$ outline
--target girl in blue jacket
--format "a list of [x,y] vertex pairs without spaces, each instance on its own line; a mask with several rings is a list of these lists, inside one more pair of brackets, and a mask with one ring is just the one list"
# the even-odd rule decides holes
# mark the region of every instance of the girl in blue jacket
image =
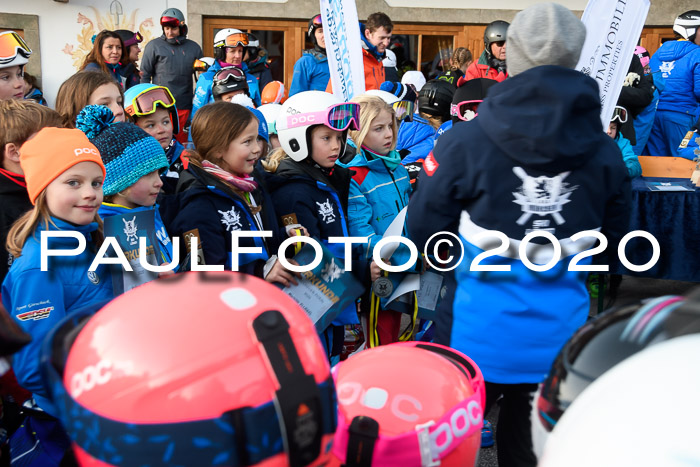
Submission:
[[[237,104],[221,101],[202,107],[193,120],[191,133],[197,151],[188,153],[189,164],[181,174],[176,193],[178,210],[169,209],[164,219],[169,233],[185,242],[183,252],[190,248],[190,242],[193,237],[197,237],[198,251],[189,252],[199,257],[199,262],[208,265],[222,265],[228,271],[237,263],[239,271],[257,276],[286,286],[296,282],[294,274],[283,268],[274,254],[285,232],[278,225],[274,209],[266,194],[252,175],[256,164],[262,155],[261,146],[258,142],[258,121],[250,110]],[[258,252],[239,252],[233,250],[232,231],[271,231],[273,236],[240,237],[237,242],[240,248],[259,248]]]
[[[281,147],[271,153],[264,165],[266,170],[273,174],[268,181],[276,211],[284,225],[301,223],[308,231],[308,235],[321,242],[339,259],[345,259],[343,243],[329,243],[329,237],[349,237],[349,231],[346,217],[351,174],[349,169],[336,164],[345,147],[348,128],[359,129],[359,105],[341,102],[331,94],[319,91],[303,91],[289,98],[281,108],[276,126]],[[322,340],[328,351],[332,361],[342,351],[344,324],[358,324],[354,303],[341,313],[329,328],[322,333]]]
[[[38,406],[49,414],[55,414],[39,369],[42,340],[54,325],[73,311],[95,302],[102,302],[113,297],[111,277],[108,268],[102,265],[91,271],[90,266],[103,235],[98,209],[103,198],[102,185],[106,171],[99,152],[81,131],[74,129],[45,128],[21,147],[20,163],[24,172],[29,197],[34,207],[17,221],[8,234],[7,248],[15,259],[2,285],[2,303],[24,331],[32,336],[32,341],[14,356],[13,366],[19,383],[32,393]],[[49,237],[47,244],[49,250],[60,250],[65,256],[49,256],[44,264],[41,238],[46,233],[60,232],[73,235],[65,237]]]
[[[348,213],[349,229],[351,236],[368,237],[368,243],[361,246],[363,259],[370,264],[370,277],[373,282],[380,276],[380,269],[372,260],[372,254],[375,246],[399,212],[408,204],[411,188],[408,172],[401,164],[401,157],[395,149],[397,137],[397,124],[393,109],[379,97],[364,95],[352,99],[361,106],[360,119],[360,130],[351,132],[351,137],[359,147],[357,155],[346,165],[354,172],[350,185]],[[387,344],[398,341],[401,319],[401,313],[386,309],[382,309],[375,324],[370,318],[370,333],[376,332],[380,344]],[[361,302],[363,313],[370,313],[370,297],[368,293]],[[400,253],[407,252],[401,246],[395,254],[393,263],[400,264],[406,261],[398,259]]]
[[168,167],[168,162],[162,147],[157,140],[133,123],[112,123],[114,118],[110,110],[103,106],[87,106],[77,117],[77,127],[86,134],[99,151],[106,166],[106,176],[103,187],[104,199],[98,213],[104,218],[111,216],[141,211],[153,211],[155,232],[151,232],[158,241],[158,251],[161,256],[158,260],[158,264],[173,262],[172,244],[157,209],[156,200],[163,184],[159,173]]

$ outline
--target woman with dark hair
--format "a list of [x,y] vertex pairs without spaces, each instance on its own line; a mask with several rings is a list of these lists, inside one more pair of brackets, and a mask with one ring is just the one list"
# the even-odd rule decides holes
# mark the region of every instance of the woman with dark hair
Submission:
[[101,71],[111,75],[114,80],[124,89],[126,78],[122,77],[121,72],[121,63],[126,62],[126,49],[120,35],[113,31],[103,30],[95,38],[92,51],[86,57],[79,71]]
[[137,66],[137,62],[141,51],[139,45],[143,40],[143,35],[139,32],[133,32],[129,30],[121,29],[115,31],[121,38],[125,48],[124,59],[121,63],[121,75],[126,79],[124,89],[126,90],[140,83],[140,78],[141,74]]

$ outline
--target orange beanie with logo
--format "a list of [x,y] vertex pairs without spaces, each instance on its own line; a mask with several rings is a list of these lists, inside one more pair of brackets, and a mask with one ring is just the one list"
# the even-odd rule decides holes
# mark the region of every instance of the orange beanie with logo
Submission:
[[68,169],[81,162],[93,162],[99,165],[105,176],[105,169],[99,152],[82,131],[75,129],[51,128],[43,128],[32,138],[23,144],[20,149],[20,165],[24,173],[29,197],[33,205],[40,193],[55,179]]

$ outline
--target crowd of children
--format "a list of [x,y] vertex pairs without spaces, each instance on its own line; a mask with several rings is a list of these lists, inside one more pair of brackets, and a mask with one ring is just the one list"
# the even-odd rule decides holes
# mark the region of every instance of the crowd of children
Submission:
[[[315,239],[341,264],[352,264],[352,276],[365,288],[323,329],[317,329],[325,357],[332,366],[348,355],[344,344],[364,333],[363,349],[417,338],[431,342],[434,323],[417,318],[425,304],[415,287],[390,300],[391,293],[432,268],[430,257],[419,256],[407,271],[386,273],[378,263],[405,264],[412,254],[404,244],[378,259],[374,248],[398,218],[400,235],[422,245],[436,230],[453,230],[467,239],[489,222],[515,239],[533,214],[524,210],[516,225],[502,223],[500,214],[520,211],[522,204],[505,198],[537,196],[537,183],[552,197],[600,189],[585,169],[585,158],[593,157],[607,173],[610,207],[603,217],[599,209],[581,208],[580,219],[566,224],[566,228],[604,226],[617,233],[625,225],[610,225],[611,212],[624,209],[630,178],[642,175],[635,147],[622,133],[622,126],[634,119],[626,107],[617,106],[606,132],[616,143],[596,133],[577,140],[580,151],[538,153],[534,139],[551,149],[574,134],[564,130],[573,124],[601,126],[595,104],[564,120],[503,140],[501,131],[515,132],[516,120],[535,115],[512,104],[513,94],[533,95],[533,83],[544,83],[562,101],[597,102],[589,79],[571,71],[583,40],[568,39],[564,59],[532,64],[529,16],[522,15],[513,36],[507,36],[508,22],[494,22],[485,30],[485,49],[476,63],[467,49],[456,49],[448,72],[421,85],[388,81],[346,103],[323,89],[329,84],[321,17],[313,17],[307,30],[315,46],[301,57],[286,99],[284,84],[271,80],[258,39],[238,29],[221,29],[214,38],[215,60],[203,66],[194,93],[187,150],[177,138],[185,123],[169,87],[137,81],[138,33],[102,31],[80,70],[60,86],[53,110],[47,107],[33,79],[23,72],[32,51],[16,32],[0,33],[0,40],[11,53],[0,62],[1,239],[8,251],[0,265],[2,305],[31,340],[9,360],[0,359],[1,376],[14,373],[21,388],[3,382],[2,395],[8,407],[26,400],[26,416],[37,426],[2,420],[17,436],[34,437],[42,420],[52,422],[51,433],[40,440],[48,451],[69,452],[70,441],[58,420],[66,422],[41,364],[46,357],[45,339],[84,307],[113,302],[159,283],[161,293],[179,274],[196,267],[233,269],[281,289],[297,286],[307,277],[289,267],[299,246],[286,250],[286,262],[277,257],[280,244],[298,235]],[[503,465],[534,465],[531,445],[518,438],[530,434],[524,422],[541,370],[579,323],[579,316],[537,331],[547,348],[524,363],[511,357],[512,367],[500,360],[500,343],[484,342],[490,323],[479,313],[502,293],[498,318],[513,325],[523,318],[508,314],[524,307],[555,316],[551,308],[575,301],[580,306],[588,298],[577,274],[550,280],[547,287],[559,301],[550,306],[508,302],[544,285],[530,276],[511,285],[470,275],[463,267],[450,275],[431,270],[441,281],[431,308],[439,310],[437,340],[478,358],[485,375],[466,357],[425,346],[470,370],[463,399],[480,396],[480,417],[469,435],[482,430],[481,447],[494,444],[483,416],[499,397],[504,397],[499,454]],[[149,275],[142,271],[128,276],[119,267],[138,264],[138,254],[93,266],[93,261],[104,249],[116,223],[129,242],[147,235],[152,259],[169,270]],[[381,58],[391,22],[373,14],[379,46],[362,37],[371,57]],[[686,42],[697,48],[700,14],[685,13]],[[546,11],[564,20],[576,34],[585,35],[582,25],[567,9]],[[648,139],[652,125],[635,122],[637,146]],[[515,337],[507,343],[524,359],[533,349]],[[512,180],[498,202],[495,188],[506,173]],[[349,436],[346,455],[365,456]],[[249,48],[258,48],[251,71],[244,59]],[[637,49],[641,65],[662,66]],[[338,236],[366,240],[350,246],[337,242]],[[467,243],[467,257],[474,257],[481,247]],[[136,225],[136,218],[149,220],[148,233]],[[507,68],[505,42],[513,40],[513,46]],[[537,317],[529,316],[524,326],[535,330]],[[331,266],[323,275],[329,284],[335,277]],[[468,159],[446,156],[461,149]],[[472,291],[487,288],[482,301]],[[128,79],[120,67],[132,63]],[[532,231],[555,226],[532,224]],[[455,253],[442,248],[434,257]],[[651,88],[657,98],[663,83]],[[534,103],[520,98],[522,108]],[[342,420],[352,429],[356,420]],[[639,82],[628,76],[631,88]]]

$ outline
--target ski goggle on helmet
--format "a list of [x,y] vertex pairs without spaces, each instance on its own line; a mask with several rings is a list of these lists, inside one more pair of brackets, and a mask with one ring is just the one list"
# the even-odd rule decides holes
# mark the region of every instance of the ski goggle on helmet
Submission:
[[395,102],[391,105],[395,113],[396,118],[401,122],[406,121],[412,121],[415,109],[415,102],[403,100]]
[[150,85],[145,82],[146,86],[135,95],[129,95],[125,93],[125,100],[127,100],[125,111],[132,116],[142,116],[149,115],[155,112],[158,105],[162,105],[166,109],[173,107],[175,104],[175,99],[167,87]]
[[213,47],[235,47],[240,46],[247,47],[249,44],[249,38],[247,33],[241,32],[230,34],[215,43]]
[[359,121],[360,105],[355,103],[340,103],[321,111],[291,115],[287,117],[287,128],[291,129],[294,128],[312,125],[322,124],[334,130],[343,131],[349,128],[353,130],[359,130],[360,126]]
[[319,15],[314,16],[309,22],[307,33],[308,36],[312,36],[314,32],[317,28],[319,28],[323,27],[321,14],[317,14]]
[[333,444],[330,466],[365,467],[463,466],[476,465],[480,447],[485,393],[483,377],[477,365],[466,356],[452,349],[437,344],[418,342],[410,342],[386,345],[366,350],[334,367],[333,374],[336,383],[338,400],[338,427]]
[[626,123],[628,119],[628,110],[623,107],[619,106],[615,106],[611,120],[611,122],[615,122],[616,121],[622,124]]
[[26,64],[28,59],[32,53],[32,51],[20,35],[15,32],[11,31],[10,32],[0,33],[0,66],[7,66],[22,65]]
[[81,465],[162,465],[295,466],[318,465],[325,460],[336,426],[335,391],[326,354],[311,320],[293,299],[272,285],[251,275],[223,272],[187,272],[169,281],[151,281],[112,300],[89,319],[78,322],[76,313],[61,322],[47,337],[43,350],[43,372],[57,415],[72,440],[76,458]]
[[240,68],[233,66],[229,67],[223,68],[216,73],[213,79],[213,84],[216,85],[222,84],[226,84],[233,81],[241,81],[246,82],[246,77],[245,73]]
[[467,101],[463,101],[456,104],[451,104],[450,111],[450,115],[458,118],[464,121],[470,121],[478,115],[478,107],[484,100],[469,100]]

